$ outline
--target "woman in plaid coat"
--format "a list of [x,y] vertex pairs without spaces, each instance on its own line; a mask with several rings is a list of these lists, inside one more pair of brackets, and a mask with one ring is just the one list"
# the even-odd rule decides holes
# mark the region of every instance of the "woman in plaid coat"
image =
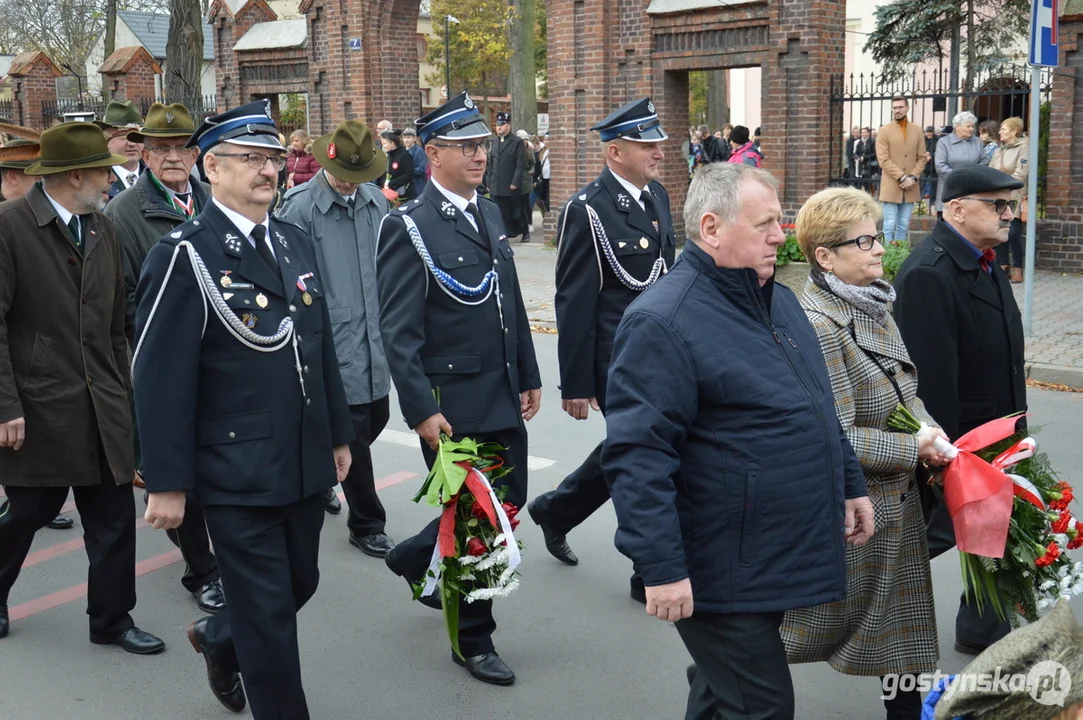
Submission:
[[[826,661],[837,671],[854,675],[918,674],[935,671],[939,655],[929,560],[915,472],[919,462],[942,465],[945,460],[932,447],[937,428],[915,436],[889,431],[885,420],[898,403],[903,402],[921,422],[934,425],[917,395],[917,374],[887,307],[895,292],[882,277],[883,235],[876,230],[882,214],[878,203],[858,189],[832,188],[814,195],[799,212],[796,224],[797,240],[813,268],[800,301],[818,336],[830,376],[838,417],[863,467],[876,518],[876,534],[868,544],[847,548],[847,597],[844,601],[788,612],[781,631],[791,663]],[[921,712],[921,693],[915,690],[885,701],[888,720],[918,720]]]

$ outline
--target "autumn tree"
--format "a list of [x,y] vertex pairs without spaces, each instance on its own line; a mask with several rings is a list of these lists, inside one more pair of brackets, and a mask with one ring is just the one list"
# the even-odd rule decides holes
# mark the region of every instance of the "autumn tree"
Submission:
[[[440,42],[430,43],[426,60],[437,69],[426,80],[439,86],[445,83],[445,17],[449,15],[459,21],[449,25],[451,83],[449,97],[465,89],[478,97],[508,94],[512,54],[510,29],[522,0],[515,0],[516,5],[509,6],[508,0],[431,0],[430,9],[435,35]],[[547,61],[546,48],[545,0],[533,0],[533,8],[526,11],[534,17],[533,50],[529,50],[534,59],[534,77],[544,91],[545,70]],[[513,106],[530,104],[530,115],[534,117],[534,102],[513,96]]]

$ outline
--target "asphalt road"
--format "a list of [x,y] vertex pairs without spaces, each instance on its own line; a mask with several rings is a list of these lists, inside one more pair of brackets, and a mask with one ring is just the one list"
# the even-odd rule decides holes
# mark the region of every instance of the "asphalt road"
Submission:
[[[614,515],[608,505],[569,537],[581,563],[574,569],[559,564],[544,551],[540,531],[525,516],[519,532],[527,546],[519,593],[497,604],[497,649],[519,676],[513,688],[500,688],[479,684],[451,663],[440,614],[409,601],[406,585],[377,560],[364,556],[347,544],[343,517],[328,518],[322,536],[320,589],[299,616],[304,682],[314,720],[388,720],[504,717],[519,720],[590,720],[682,718],[686,694],[685,668],[689,659],[673,627],[651,618],[626,594],[630,563],[613,548]],[[186,642],[184,627],[200,613],[178,581],[183,568],[164,534],[145,528],[138,531],[139,603],[134,612],[138,625],[165,638],[168,650],[158,656],[138,657],[88,643],[84,599],[79,595],[87,566],[76,530],[42,530],[9,602],[14,613],[34,613],[13,622],[11,635],[0,642],[0,720],[188,720],[236,717],[217,704],[207,688],[203,663]],[[556,337],[535,334],[545,385],[542,413],[530,424],[532,465],[530,481],[532,495],[553,488],[601,439],[605,426],[599,417],[577,423],[561,413],[556,388]],[[406,538],[434,516],[433,510],[410,501],[425,471],[421,455],[398,417],[374,448],[376,474],[388,485],[381,492],[392,538]],[[823,664],[792,667],[800,720],[883,718],[878,679],[844,677]],[[1030,391],[1031,406],[1040,444],[1064,473],[1083,466],[1078,427],[1083,416],[1083,395]],[[968,660],[952,650],[955,611],[961,587],[955,553],[933,562],[943,671],[958,672]]]

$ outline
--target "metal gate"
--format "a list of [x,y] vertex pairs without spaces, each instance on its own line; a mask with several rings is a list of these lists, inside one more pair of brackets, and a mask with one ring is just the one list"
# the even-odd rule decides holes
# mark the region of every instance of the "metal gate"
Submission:
[[[910,103],[909,120],[925,130],[926,148],[930,158],[935,158],[935,148],[941,137],[952,131],[952,120],[957,113],[967,111],[973,113],[980,123],[987,120],[1001,122],[1010,117],[1021,118],[1028,136],[1033,136],[1029,126],[1030,88],[1030,68],[1022,65],[1002,65],[976,73],[971,88],[952,92],[948,71],[922,70],[902,80],[888,80],[877,74],[838,75],[832,78],[829,140],[832,160],[830,184],[862,187],[874,194],[878,189],[880,169],[875,157],[853,152],[857,143],[851,138],[852,128],[858,128],[858,135],[869,135],[874,142],[874,133],[881,126],[892,121],[891,97],[904,96]],[[1048,137],[1049,106],[1055,69],[1042,69],[1039,181],[1039,213],[1044,215],[1045,177]],[[936,181],[934,159],[930,159],[921,181],[923,194],[935,199]]]

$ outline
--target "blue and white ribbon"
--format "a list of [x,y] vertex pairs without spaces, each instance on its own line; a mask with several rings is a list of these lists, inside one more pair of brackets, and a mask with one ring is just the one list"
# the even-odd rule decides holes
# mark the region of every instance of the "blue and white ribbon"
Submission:
[[495,295],[501,328],[504,329],[501,295],[499,289],[499,276],[494,267],[487,272],[479,285],[471,287],[463,284],[442,269],[436,266],[427,248],[416,224],[409,216],[404,214],[402,217],[413,246],[424,264],[435,279],[439,287],[450,297],[460,304],[474,306],[483,304],[491,295]]

